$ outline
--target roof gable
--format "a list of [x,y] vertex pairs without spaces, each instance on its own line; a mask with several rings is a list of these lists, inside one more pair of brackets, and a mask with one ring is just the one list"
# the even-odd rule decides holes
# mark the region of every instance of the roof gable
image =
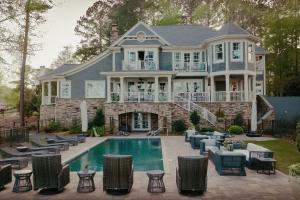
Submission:
[[221,35],[230,35],[234,34],[235,35],[237,34],[242,35],[240,34],[245,35],[249,35],[251,34],[247,31],[241,28],[241,27],[234,23],[228,23],[224,24],[218,32],[219,37]]
[[145,24],[141,23],[139,23],[138,26],[137,26],[132,30],[125,35],[128,36],[136,36],[136,34],[140,32],[144,32],[147,35],[155,35],[155,33],[147,27],[146,26]]

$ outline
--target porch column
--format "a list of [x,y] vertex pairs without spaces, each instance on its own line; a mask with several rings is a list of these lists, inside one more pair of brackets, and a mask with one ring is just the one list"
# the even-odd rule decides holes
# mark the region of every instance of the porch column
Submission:
[[252,76],[253,80],[252,85],[253,83],[253,98],[255,99],[251,99],[252,101],[255,100],[256,102],[256,76],[254,76],[256,75]]
[[107,102],[110,103],[111,103],[111,77],[108,76],[107,79]]
[[44,82],[40,82],[42,83],[42,105],[44,105],[44,99],[45,95],[44,92],[45,94]]
[[206,101],[210,101],[209,100],[209,95],[207,94],[209,94],[208,87],[208,80],[206,76],[203,80],[204,82],[204,90],[205,94],[208,95],[208,96],[206,96],[207,97],[206,100]]
[[120,102],[124,102],[124,77],[120,77]]
[[51,92],[52,94],[51,89],[51,81],[48,81],[48,105],[52,104],[51,103]]
[[210,86],[211,84],[210,88],[211,98],[211,102],[214,102],[215,100],[215,87],[214,76],[211,76],[210,79]]
[[249,99],[249,93],[248,78],[248,74],[244,74],[244,91],[245,95],[244,93],[245,98],[244,101],[248,101]]
[[56,83],[57,85],[57,95],[56,95],[59,99],[60,94],[60,90],[59,85],[60,85],[58,79]]
[[168,76],[168,101],[171,102],[172,100],[172,86],[171,88],[172,84],[171,86],[172,83],[171,76]]
[[230,102],[230,75],[228,74],[225,75],[226,81],[226,102]]
[[158,102],[159,100],[158,95],[159,95],[158,91],[159,92],[158,76],[155,76],[155,102]]

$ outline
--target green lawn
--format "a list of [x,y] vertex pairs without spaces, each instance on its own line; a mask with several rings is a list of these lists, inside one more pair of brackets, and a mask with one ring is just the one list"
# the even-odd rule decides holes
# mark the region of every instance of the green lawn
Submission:
[[277,161],[277,169],[281,171],[286,174],[288,174],[288,168],[291,164],[300,163],[300,152],[298,151],[297,150],[295,145],[291,144],[284,140],[280,139],[276,140],[264,141],[245,141],[248,143],[250,142],[255,144],[260,145],[273,151],[274,152],[274,156]]

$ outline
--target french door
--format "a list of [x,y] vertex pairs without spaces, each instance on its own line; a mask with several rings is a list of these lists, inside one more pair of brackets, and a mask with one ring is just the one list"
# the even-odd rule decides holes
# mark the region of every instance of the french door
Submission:
[[151,129],[151,118],[150,113],[135,112],[134,114],[133,112],[132,126],[134,131],[147,131]]

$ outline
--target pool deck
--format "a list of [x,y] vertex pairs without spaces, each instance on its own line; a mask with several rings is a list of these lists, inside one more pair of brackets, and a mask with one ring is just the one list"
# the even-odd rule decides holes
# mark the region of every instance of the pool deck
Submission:
[[[0,192],[0,200],[5,199],[9,200],[16,199],[54,199],[58,200],[63,199],[81,200],[90,199],[140,199],[209,199],[237,199],[241,200],[248,199],[276,199],[293,200],[300,199],[293,196],[290,183],[287,176],[278,171],[275,175],[270,176],[256,173],[256,171],[246,169],[247,175],[243,177],[237,176],[219,176],[216,172],[213,164],[209,160],[208,173],[208,190],[202,196],[185,196],[178,193],[176,185],[176,176],[177,156],[182,155],[199,155],[199,150],[193,150],[189,143],[184,142],[184,137],[180,136],[161,136],[162,146],[162,151],[164,162],[164,168],[166,172],[164,179],[166,189],[166,193],[154,194],[147,193],[148,178],[145,172],[134,172],[134,182],[132,190],[129,194],[123,195],[111,195],[103,192],[102,185],[102,173],[98,172],[95,177],[96,190],[94,192],[82,194],[77,192],[78,177],[75,172],[71,172],[71,180],[62,193],[51,195],[41,195],[36,191],[32,191],[24,193],[12,193],[13,183],[6,185],[5,189]],[[79,155],[94,146],[111,137],[105,137],[103,138],[87,138],[87,142],[74,147],[70,147],[70,151],[62,152],[62,160],[65,162]],[[140,137],[135,135],[130,137]]]

